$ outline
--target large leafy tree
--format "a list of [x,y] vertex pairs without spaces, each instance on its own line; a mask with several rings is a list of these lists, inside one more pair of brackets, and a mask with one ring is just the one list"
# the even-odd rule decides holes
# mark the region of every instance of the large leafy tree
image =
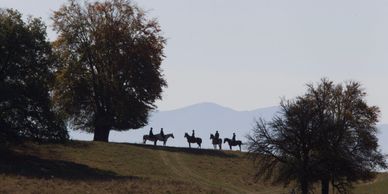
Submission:
[[317,171],[317,177],[321,182],[322,194],[329,194],[329,183],[341,193],[348,193],[353,183],[360,180],[369,180],[374,178],[376,167],[386,168],[387,166],[384,157],[378,149],[378,140],[376,136],[377,131],[376,124],[378,122],[379,108],[375,106],[369,106],[365,99],[366,93],[358,82],[348,82],[344,85],[340,84],[336,85],[332,82],[324,79],[318,86],[308,85],[308,91],[305,98],[311,99],[315,105],[315,120],[317,132],[315,150],[317,154],[316,157],[318,165],[315,170]]
[[127,0],[116,0],[90,3],[88,2],[80,3],[74,0],[70,0],[52,15],[55,30],[60,34],[54,44],[57,53],[61,58],[59,70],[56,77],[57,81],[54,94],[54,98],[58,106],[69,120],[73,128],[94,132],[94,141],[108,141],[110,130],[125,130],[139,128],[147,124],[149,112],[155,108],[154,102],[161,98],[162,89],[167,86],[160,68],[163,57],[163,49],[166,41],[161,35],[160,27],[155,19],[147,19],[142,10]]
[[1,142],[5,142],[10,143],[26,139],[41,141],[64,140],[69,137],[63,123],[54,112],[50,102],[49,88],[50,84],[53,80],[53,74],[54,62],[50,44],[46,38],[46,28],[40,19],[33,18],[29,18],[27,22],[24,22],[20,13],[15,10],[7,9],[0,9],[0,138]]
[[272,178],[278,182],[287,183],[296,180],[302,193],[307,194],[314,183],[321,182],[322,194],[328,194],[330,182],[340,193],[347,193],[353,182],[361,180],[369,180],[374,177],[376,168],[386,168],[385,157],[379,152],[376,135],[376,124],[378,120],[379,110],[376,106],[368,106],[365,97],[365,93],[358,82],[349,82],[345,84],[334,84],[324,78],[317,86],[309,85],[306,94],[282,104],[281,114],[268,123],[262,121],[257,124],[249,138],[249,150],[251,155],[255,160],[258,167],[257,177]]

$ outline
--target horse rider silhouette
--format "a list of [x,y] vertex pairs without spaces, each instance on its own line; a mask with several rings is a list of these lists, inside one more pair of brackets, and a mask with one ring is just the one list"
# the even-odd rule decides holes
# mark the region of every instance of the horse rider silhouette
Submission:
[[165,140],[165,135],[163,131],[163,127],[162,129],[161,127],[160,134],[163,140],[164,138]]
[[232,141],[235,142],[236,140],[236,136],[234,132],[233,134]]
[[149,136],[150,138],[154,137],[153,130],[152,132],[153,128],[151,127],[149,132]]
[[217,130],[215,134],[215,139],[218,140],[219,138],[219,134]]
[[192,130],[192,137],[194,140],[195,136],[195,132],[196,131]]

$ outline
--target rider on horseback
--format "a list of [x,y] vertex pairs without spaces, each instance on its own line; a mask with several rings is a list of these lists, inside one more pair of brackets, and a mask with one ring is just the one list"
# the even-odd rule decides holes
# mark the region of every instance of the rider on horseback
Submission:
[[218,140],[219,139],[219,135],[218,131],[216,131],[214,139]]
[[154,137],[153,130],[152,132],[153,128],[151,126],[149,133],[149,137],[152,138]]
[[236,141],[236,137],[235,133],[233,133],[232,142],[235,142]]
[[165,135],[163,131],[163,127],[162,129],[161,127],[160,134],[163,140],[165,139]]
[[194,140],[195,137],[195,133],[193,129],[192,131],[192,137]]

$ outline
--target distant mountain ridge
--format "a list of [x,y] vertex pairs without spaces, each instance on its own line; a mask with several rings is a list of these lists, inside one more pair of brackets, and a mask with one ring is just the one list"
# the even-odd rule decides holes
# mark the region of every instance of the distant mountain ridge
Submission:
[[[140,129],[127,131],[123,132],[111,131],[109,141],[114,142],[119,142],[142,143],[142,138],[144,134],[148,134],[150,127],[154,127],[154,133],[159,133],[160,128],[164,128],[164,133],[173,133],[175,138],[168,141],[167,145],[179,147],[187,147],[188,145],[184,136],[185,131],[191,135],[191,131],[194,129],[197,137],[198,136],[202,138],[204,148],[212,148],[210,137],[210,133],[214,134],[216,130],[218,130],[222,138],[227,137],[231,138],[234,131],[238,139],[245,141],[245,137],[251,130],[254,126],[255,120],[262,118],[268,121],[272,119],[274,115],[279,112],[280,107],[276,106],[262,108],[246,111],[238,111],[214,103],[210,103],[200,103],[177,109],[165,111],[156,111],[151,114],[148,125]],[[380,147],[385,153],[388,153],[388,124],[383,124],[378,126],[379,130],[377,135],[379,139]],[[83,140],[92,140],[94,135],[83,132],[76,131],[71,131],[70,135],[72,139]],[[224,144],[224,148],[226,148],[226,144]]]

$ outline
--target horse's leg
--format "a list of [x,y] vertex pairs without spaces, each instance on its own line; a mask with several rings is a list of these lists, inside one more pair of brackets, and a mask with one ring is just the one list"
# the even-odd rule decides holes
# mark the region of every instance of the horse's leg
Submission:
[[189,141],[189,148],[191,148],[191,143]]
[[163,145],[166,146],[166,141],[164,141]]
[[154,146],[156,146],[157,142],[157,140],[154,141]]
[[241,143],[239,146],[240,151],[241,153]]

